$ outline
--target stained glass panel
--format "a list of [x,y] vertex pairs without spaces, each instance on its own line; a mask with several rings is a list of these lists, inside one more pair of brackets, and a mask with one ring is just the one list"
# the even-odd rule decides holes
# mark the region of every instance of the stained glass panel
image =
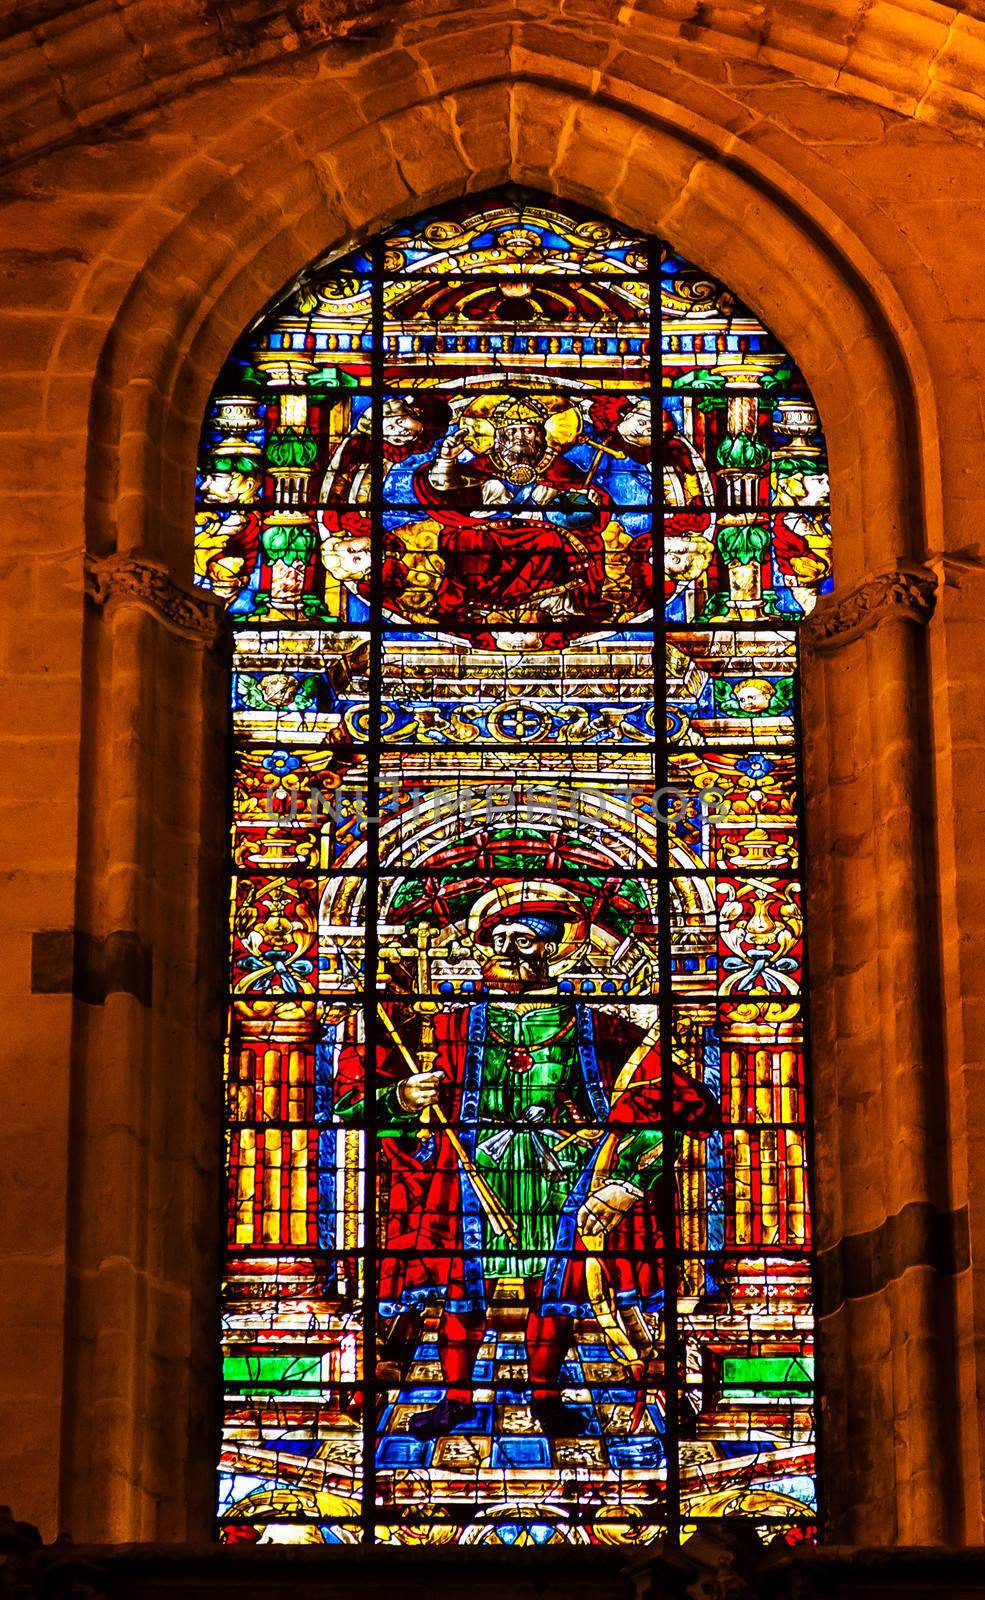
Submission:
[[826,454],[818,415],[796,366],[749,309],[667,246],[553,200],[508,191],[413,219],[350,255],[311,266],[245,334],[219,377],[202,431],[195,577],[226,604],[233,621],[230,935],[220,1531],[227,1542],[637,1545],[686,1534],[695,1519],[737,1514],[789,1542],[815,1537],[810,1145],[801,864],[797,625],[831,584]]

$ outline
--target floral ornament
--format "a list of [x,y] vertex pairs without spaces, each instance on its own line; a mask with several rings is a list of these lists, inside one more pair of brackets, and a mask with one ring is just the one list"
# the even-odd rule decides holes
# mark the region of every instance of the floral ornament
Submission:
[[771,395],[784,388],[793,380],[794,375],[792,369],[788,367],[781,367],[765,374],[760,381],[760,387],[766,393]]
[[263,549],[270,562],[279,561],[288,566],[307,563],[314,551],[317,540],[314,530],[309,524],[272,520],[265,526],[261,539]]
[[342,388],[352,388],[358,385],[358,379],[342,369],[332,366],[325,366],[318,369],[311,374],[308,380],[308,388],[317,392]]
[[292,995],[312,992],[315,963],[309,956],[315,937],[308,912],[297,900],[298,889],[277,882],[262,893],[255,883],[247,883],[236,916],[236,929],[245,951],[238,957],[237,966],[244,975],[235,983],[237,992],[252,990],[262,993],[276,991]]
[[270,776],[262,781],[265,786],[267,811],[272,820],[272,814],[289,808],[293,817],[296,813],[300,780],[296,773],[301,765],[300,758],[288,750],[280,749],[272,752],[263,759],[261,766]]
[[727,402],[725,391],[725,373],[720,370],[699,369],[694,371],[682,373],[673,381],[672,388],[676,391],[696,395],[695,408],[705,414],[726,408]]
[[272,752],[264,759],[262,765],[266,770],[279,775],[291,773],[298,769],[301,764],[299,757],[289,751],[281,749]]
[[769,448],[765,443],[744,433],[727,434],[717,448],[717,462],[726,470],[746,472],[756,471],[762,467],[769,458]]
[[[256,473],[258,469],[257,460],[250,455],[226,450],[217,452],[213,458],[212,472],[223,476],[236,474],[247,475]],[[210,476],[207,472],[200,475],[204,479]]]
[[317,443],[310,431],[287,428],[271,435],[267,445],[267,454],[274,466],[281,468],[297,467],[302,468],[310,467],[317,459]]
[[736,768],[748,778],[759,781],[774,771],[774,763],[760,752],[753,752],[736,762]]
[[250,954],[242,958],[239,966],[248,976],[236,988],[254,988],[261,992],[276,991],[291,994],[299,994],[311,991],[312,985],[308,980],[314,970],[314,962],[286,949],[267,949],[262,956]]
[[729,565],[747,565],[762,561],[768,551],[770,543],[770,531],[768,525],[754,522],[750,524],[723,518],[718,532],[717,543],[723,559]]

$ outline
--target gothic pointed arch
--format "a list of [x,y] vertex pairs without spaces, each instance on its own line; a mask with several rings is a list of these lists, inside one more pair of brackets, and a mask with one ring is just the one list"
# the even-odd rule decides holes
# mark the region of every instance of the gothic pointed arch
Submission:
[[[814,1047],[819,1301],[828,1525],[835,1540],[941,1542],[976,1524],[980,1480],[973,1425],[976,1366],[972,1358],[973,1274],[965,1270],[976,1213],[945,1153],[961,1147],[962,1090],[945,1099],[954,1038],[943,1053],[937,945],[954,955],[953,893],[934,863],[951,768],[928,734],[931,700],[940,712],[946,614],[972,579],[927,553],[946,548],[931,329],[906,306],[891,254],[792,147],[747,140],[665,80],[642,100],[629,74],[587,101],[545,60],[509,78],[475,84],[464,52],[454,59],[454,92],[411,75],[356,130],[340,117],[334,91],[290,89],[306,114],[283,135],[201,134],[221,162],[162,170],[132,207],[125,232],[97,252],[51,358],[62,397],[81,349],[96,351],[79,483],[63,501],[85,523],[88,555],[77,924],[71,1107],[72,1143],[59,1524],[88,1539],[206,1537],[214,1514],[215,1216],[224,883],[226,632],[207,588],[190,597],[194,449],[214,377],[240,331],[307,260],[346,250],[413,209],[515,178],[660,235],[732,286],[798,359],[826,423],[839,542],[836,591],[801,629]],[[254,100],[244,127],[261,126]]]
[[400,223],[351,255],[314,263],[236,345],[209,402],[200,461],[195,573],[233,620],[230,982],[226,1078],[228,1187],[220,1521],[227,1540],[639,1544],[677,1534],[694,1518],[737,1515],[794,1542],[815,1534],[812,1277],[798,714],[798,629],[832,585],[826,448],[816,405],[790,356],[728,288],[654,239],[558,200],[505,189]]

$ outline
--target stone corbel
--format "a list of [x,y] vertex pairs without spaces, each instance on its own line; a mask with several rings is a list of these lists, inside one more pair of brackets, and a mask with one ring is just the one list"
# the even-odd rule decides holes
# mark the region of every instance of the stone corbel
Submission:
[[925,625],[934,613],[940,579],[932,567],[924,564],[906,564],[866,579],[848,593],[827,597],[820,602],[801,630],[801,637],[808,651],[823,653],[837,649],[887,621],[904,620]]
[[198,591],[180,586],[163,566],[138,558],[118,555],[102,559],[87,556],[85,560],[85,592],[88,599],[107,612],[120,605],[134,605],[148,612],[172,632],[206,646],[212,646],[225,636],[228,624],[221,603],[205,591]]

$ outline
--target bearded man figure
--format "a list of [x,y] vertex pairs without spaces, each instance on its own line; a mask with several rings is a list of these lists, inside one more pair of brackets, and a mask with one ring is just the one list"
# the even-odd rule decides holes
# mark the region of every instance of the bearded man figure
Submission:
[[[662,1303],[661,1233],[655,1192],[663,1175],[668,1141],[660,1124],[673,1116],[673,1141],[712,1130],[716,1105],[700,1083],[675,1070],[672,1107],[663,1105],[656,1033],[616,1006],[599,1007],[576,997],[556,977],[587,944],[586,909],[577,893],[555,884],[528,881],[487,890],[472,906],[467,928],[485,980],[480,997],[444,999],[433,1016],[395,1010],[390,1025],[401,1046],[385,1052],[378,1074],[377,1111],[388,1195],[379,1290],[380,1312],[391,1320],[390,1349],[414,1347],[426,1306],[439,1306],[438,1347],[445,1397],[410,1420],[410,1432],[431,1439],[476,1420],[472,1373],[486,1330],[488,1305],[500,1279],[521,1284],[526,1307],[526,1349],[532,1418],[547,1436],[576,1437],[586,1428],[586,1416],[562,1399],[562,1369],[577,1318],[597,1313],[589,1281],[589,1260],[601,1256],[616,1305],[657,1313]],[[335,1108],[344,1119],[359,1119],[364,1104],[354,1059],[342,1070]],[[444,1120],[429,1120],[439,1106]]]
[[437,548],[443,562],[443,575],[435,597],[436,618],[453,626],[478,622],[558,622],[571,618],[603,620],[604,541],[601,534],[609,519],[609,496],[586,481],[586,475],[548,437],[549,408],[533,397],[501,400],[488,417],[493,436],[488,450],[475,451],[466,428],[455,429],[445,437],[434,461],[414,474],[415,498],[442,527]]

